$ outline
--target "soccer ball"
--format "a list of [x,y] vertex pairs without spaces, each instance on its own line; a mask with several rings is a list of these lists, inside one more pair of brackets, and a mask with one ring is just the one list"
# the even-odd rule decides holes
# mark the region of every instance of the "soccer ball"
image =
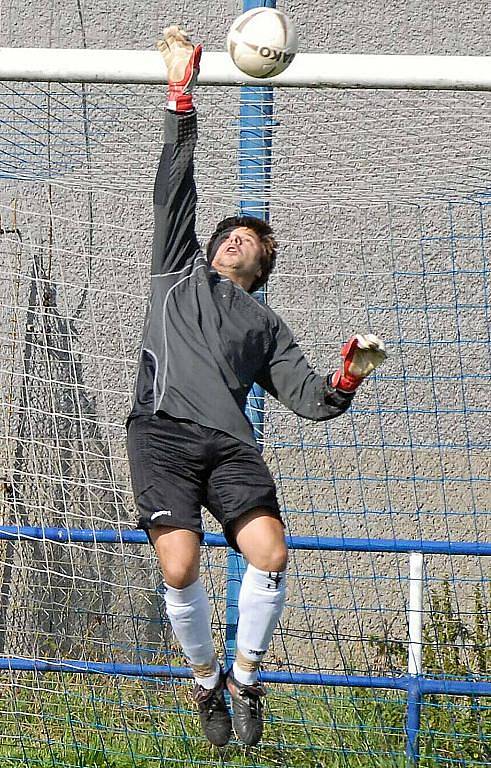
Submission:
[[296,30],[290,19],[282,12],[276,9],[263,7],[252,9],[241,15],[233,22],[227,37],[227,49],[236,66],[245,73],[253,77],[264,78],[277,75],[286,69],[292,61],[298,49],[298,42]]

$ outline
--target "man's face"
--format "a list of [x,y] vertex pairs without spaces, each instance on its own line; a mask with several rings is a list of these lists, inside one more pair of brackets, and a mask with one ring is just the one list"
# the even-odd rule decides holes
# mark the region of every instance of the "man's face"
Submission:
[[233,280],[235,275],[239,278],[241,283],[249,278],[251,286],[262,273],[260,259],[262,251],[262,245],[259,238],[253,230],[246,227],[239,227],[232,230],[219,246],[212,262],[212,267]]

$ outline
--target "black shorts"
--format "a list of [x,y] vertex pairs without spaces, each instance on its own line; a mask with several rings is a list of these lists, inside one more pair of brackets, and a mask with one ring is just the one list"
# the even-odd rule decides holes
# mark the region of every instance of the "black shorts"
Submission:
[[203,538],[201,507],[206,507],[222,526],[224,534],[230,546],[239,551],[233,533],[233,523],[243,514],[257,507],[268,508],[274,516],[281,520],[274,482],[259,450],[223,432],[159,413],[152,416],[137,416],[129,422],[127,444],[133,490],[139,514],[138,527],[147,531],[160,526],[168,526],[195,531]]

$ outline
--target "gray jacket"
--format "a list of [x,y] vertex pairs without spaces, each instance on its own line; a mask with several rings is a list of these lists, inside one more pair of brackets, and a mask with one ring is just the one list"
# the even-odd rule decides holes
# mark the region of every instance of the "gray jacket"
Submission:
[[155,182],[154,195],[155,230],[153,243],[151,289],[145,321],[131,418],[163,411],[174,417],[189,420],[227,433],[251,445],[257,446],[251,425],[244,412],[248,392],[254,381],[296,414],[312,420],[325,420],[338,416],[349,407],[352,396],[341,393],[330,386],[330,379],[316,374],[309,365],[287,326],[271,308],[260,303],[243,289],[211,268],[198,243],[195,232],[196,191],[193,173],[193,155],[197,137],[197,113],[181,115],[167,111],[165,122],[165,142]]

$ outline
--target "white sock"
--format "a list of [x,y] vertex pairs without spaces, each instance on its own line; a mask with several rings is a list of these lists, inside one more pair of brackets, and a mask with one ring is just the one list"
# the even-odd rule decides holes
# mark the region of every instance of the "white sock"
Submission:
[[166,605],[167,614],[174,632],[193,670],[196,682],[206,688],[211,689],[218,683],[220,668],[215,655],[211,631],[211,616],[208,598],[200,579],[183,589],[179,589],[166,585],[164,596]]
[[286,593],[286,571],[280,572],[272,572],[262,571],[249,564],[243,578],[238,600],[239,618],[237,632],[237,656],[233,666],[234,677],[241,683],[245,685],[253,685],[257,680],[259,665],[266,652],[283,609]]

